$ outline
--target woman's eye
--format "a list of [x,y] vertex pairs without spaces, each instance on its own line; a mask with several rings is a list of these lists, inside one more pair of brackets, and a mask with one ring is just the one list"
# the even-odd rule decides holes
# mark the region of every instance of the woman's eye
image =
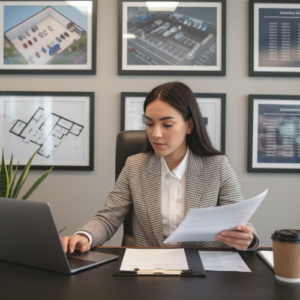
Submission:
[[172,127],[172,125],[168,125],[166,124],[163,126],[168,127]]
[[153,126],[153,124],[149,123],[144,124],[147,126]]

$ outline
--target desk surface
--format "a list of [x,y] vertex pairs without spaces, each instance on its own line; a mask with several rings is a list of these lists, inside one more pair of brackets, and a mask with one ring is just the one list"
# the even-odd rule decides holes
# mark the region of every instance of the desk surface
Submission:
[[[283,283],[275,279],[273,271],[253,252],[240,252],[241,256],[253,273],[225,272],[217,272],[207,271],[207,278],[195,277],[133,277],[129,276],[113,277],[116,261],[110,262],[103,265],[86,270],[73,275],[65,275],[57,273],[0,261],[0,299],[7,300],[27,299],[34,300],[62,300],[92,299],[111,300],[118,299],[123,300],[146,299],[170,299],[175,300],[180,299],[197,300],[202,299],[239,300],[262,299],[266,300],[299,299],[300,291],[300,284]],[[95,251],[115,254],[119,254],[120,248],[96,248]],[[211,250],[206,247],[200,250]]]

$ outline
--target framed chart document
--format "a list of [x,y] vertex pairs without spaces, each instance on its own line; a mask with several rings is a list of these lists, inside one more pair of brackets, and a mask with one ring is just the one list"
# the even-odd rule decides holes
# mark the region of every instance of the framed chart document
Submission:
[[300,96],[270,95],[249,95],[249,112],[248,135],[248,172],[293,173],[300,173]]
[[273,1],[267,0],[250,0],[249,17],[249,39],[250,50],[249,65],[249,76],[300,76],[300,2],[297,0],[277,0]]
[[[225,152],[226,112],[226,94],[210,94],[194,93],[201,112],[206,128],[208,134],[213,146],[220,151]],[[123,92],[121,95],[121,131],[128,130],[146,130],[146,120],[144,115],[143,106],[146,96],[147,98],[148,93]]]

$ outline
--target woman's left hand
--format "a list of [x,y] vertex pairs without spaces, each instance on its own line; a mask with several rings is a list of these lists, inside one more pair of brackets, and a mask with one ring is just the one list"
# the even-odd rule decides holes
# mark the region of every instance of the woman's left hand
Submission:
[[248,247],[251,243],[254,237],[253,234],[253,230],[251,226],[247,225],[238,225],[236,230],[226,230],[221,232],[216,236],[216,240],[229,245],[237,249],[238,250],[244,250],[248,248]]

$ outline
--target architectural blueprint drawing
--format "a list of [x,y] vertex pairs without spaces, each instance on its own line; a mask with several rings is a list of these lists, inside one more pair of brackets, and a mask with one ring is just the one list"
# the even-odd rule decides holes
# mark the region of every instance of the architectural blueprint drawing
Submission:
[[81,133],[84,127],[81,125],[64,118],[58,115],[44,110],[43,108],[39,107],[32,117],[27,123],[19,119],[15,120],[11,129],[10,128],[10,133],[14,134],[23,139],[23,142],[27,144],[34,143],[40,146],[38,154],[46,158],[48,158],[54,154],[56,150],[61,144],[64,137],[70,134],[78,137]]

